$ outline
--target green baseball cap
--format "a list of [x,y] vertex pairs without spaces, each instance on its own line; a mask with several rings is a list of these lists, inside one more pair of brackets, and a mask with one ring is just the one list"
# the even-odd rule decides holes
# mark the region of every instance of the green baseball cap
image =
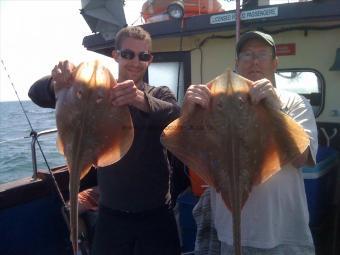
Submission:
[[240,51],[246,42],[250,40],[251,39],[258,39],[263,41],[271,47],[273,51],[273,55],[276,56],[276,53],[275,42],[271,35],[258,31],[249,31],[243,34],[242,34],[236,46],[236,52],[238,57]]

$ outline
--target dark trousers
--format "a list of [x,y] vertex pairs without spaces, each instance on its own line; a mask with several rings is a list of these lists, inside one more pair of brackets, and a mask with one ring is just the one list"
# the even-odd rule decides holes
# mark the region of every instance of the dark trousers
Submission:
[[109,208],[100,207],[97,221],[92,249],[92,255],[177,255],[181,254],[176,221],[173,212],[165,207],[139,213],[129,213],[108,209]]

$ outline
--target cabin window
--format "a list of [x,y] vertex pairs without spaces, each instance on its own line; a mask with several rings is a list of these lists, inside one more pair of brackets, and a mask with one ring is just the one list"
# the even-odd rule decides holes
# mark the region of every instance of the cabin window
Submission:
[[175,95],[178,102],[182,102],[184,94],[184,87],[183,70],[183,66],[181,62],[169,62],[167,63],[153,63],[150,65],[148,70],[149,84],[155,86],[164,86],[162,85],[168,86]]
[[153,53],[154,57],[153,62],[148,68],[147,79],[148,83],[153,86],[168,86],[174,94],[179,104],[182,104],[186,88],[190,83],[190,53],[186,52],[168,52],[164,53]]
[[306,70],[282,69],[277,71],[275,75],[276,83],[277,88],[288,91],[295,92],[307,98],[312,106],[315,116],[318,116],[321,112],[323,106],[324,98],[324,81],[322,75],[318,71],[314,70]]

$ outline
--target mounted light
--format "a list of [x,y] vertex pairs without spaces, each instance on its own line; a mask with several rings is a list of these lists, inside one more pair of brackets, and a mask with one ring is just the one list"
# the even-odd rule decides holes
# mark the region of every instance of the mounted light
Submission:
[[178,19],[179,19],[183,18],[184,14],[184,5],[183,0],[179,0],[172,2],[167,8],[167,12],[171,18]]

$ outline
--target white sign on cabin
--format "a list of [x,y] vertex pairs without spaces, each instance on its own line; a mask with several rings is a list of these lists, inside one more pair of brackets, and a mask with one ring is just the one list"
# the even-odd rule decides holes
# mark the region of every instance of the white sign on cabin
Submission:
[[[265,8],[253,10],[246,11],[242,11],[240,15],[241,15],[241,20],[247,20],[272,17],[278,16],[278,7],[271,7],[269,8]],[[233,13],[221,14],[214,15],[210,17],[210,24],[215,24],[233,22],[236,20],[236,14],[234,11]]]

